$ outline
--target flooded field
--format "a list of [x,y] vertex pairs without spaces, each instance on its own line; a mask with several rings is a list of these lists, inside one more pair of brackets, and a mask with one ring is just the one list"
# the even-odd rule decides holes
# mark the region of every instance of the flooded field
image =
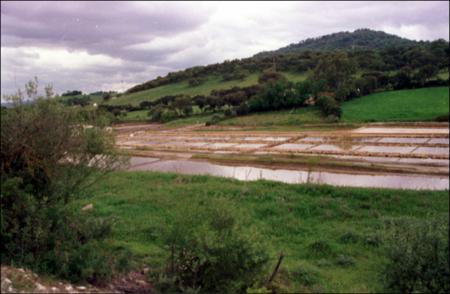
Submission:
[[[145,129],[145,125],[134,128],[123,128],[117,133],[117,145],[134,156],[130,165],[131,170],[149,170],[190,174],[203,174],[227,177],[243,180],[267,179],[289,183],[320,183],[341,186],[397,188],[404,189],[449,189],[449,137],[448,126],[428,128],[408,127],[366,127],[348,131],[296,132],[277,132],[215,131],[188,129],[176,129],[166,130],[154,127]],[[256,162],[237,162],[235,155],[250,156]],[[220,163],[208,159],[207,154],[222,155]],[[256,163],[262,155],[266,161]],[[328,161],[337,161],[331,168]],[[203,159],[198,161],[197,154],[203,155]],[[285,158],[294,158],[291,162]],[[297,158],[308,158],[302,161]],[[231,157],[227,164],[227,156]],[[316,161],[321,163],[315,166]]]

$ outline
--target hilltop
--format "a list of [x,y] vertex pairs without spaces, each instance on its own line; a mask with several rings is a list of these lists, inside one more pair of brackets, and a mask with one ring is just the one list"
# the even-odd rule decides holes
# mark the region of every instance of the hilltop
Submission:
[[310,50],[315,51],[347,50],[364,49],[383,49],[400,47],[413,46],[425,43],[411,40],[381,31],[377,31],[368,29],[358,29],[353,32],[347,32],[349,31],[335,33],[314,38],[309,38],[301,41],[278,49],[273,51],[262,52],[255,55],[256,56],[264,56],[291,53],[296,53]]
[[272,67],[276,61],[276,67],[280,71],[296,74],[304,74],[315,67],[319,60],[328,54],[340,50],[347,51],[349,55],[357,64],[362,71],[387,71],[396,70],[406,65],[414,67],[414,64],[408,64],[409,60],[427,58],[427,54],[432,51],[432,55],[443,55],[448,59],[448,52],[433,52],[435,47],[448,47],[448,42],[443,40],[420,42],[407,39],[380,31],[376,31],[368,29],[359,29],[352,32],[339,32],[316,38],[310,38],[295,44],[292,44],[274,51],[262,52],[248,58],[230,60],[205,66],[198,66],[170,73],[163,77],[159,77],[134,86],[126,91],[125,94],[133,93],[158,87],[165,85],[183,82],[194,88],[210,80],[219,77],[222,82],[241,81],[253,73],[260,73],[264,70]]

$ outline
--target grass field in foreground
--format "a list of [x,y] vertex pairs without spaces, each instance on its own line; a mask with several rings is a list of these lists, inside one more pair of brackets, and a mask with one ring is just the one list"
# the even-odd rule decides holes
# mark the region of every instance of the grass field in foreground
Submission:
[[[378,277],[384,260],[382,239],[384,222],[389,219],[407,217],[423,219],[437,215],[448,214],[448,191],[439,192],[374,189],[340,188],[325,186],[301,185],[292,185],[265,181],[247,182],[203,176],[188,176],[147,172],[116,172],[109,175],[93,186],[87,193],[90,197],[80,200],[75,204],[77,209],[88,203],[93,203],[94,209],[89,212],[99,217],[112,217],[116,219],[112,237],[109,241],[114,245],[129,248],[138,260],[146,263],[153,269],[165,261],[167,253],[160,238],[160,231],[168,220],[169,213],[180,199],[192,199],[203,196],[210,198],[222,196],[237,203],[251,218],[254,224],[263,235],[270,245],[268,249],[273,258],[270,267],[274,266],[278,253],[282,251],[286,254],[278,278],[288,292],[382,292],[381,283]],[[318,241],[324,242],[330,246],[331,252],[317,255],[311,253],[310,245]],[[342,235],[352,233],[358,237],[358,241],[347,243],[342,241]],[[300,278],[287,279],[287,272],[306,273]],[[339,262],[340,255],[353,262],[346,266]]]
[[434,87],[432,88],[427,88],[404,90],[382,92],[366,96],[347,102],[342,105],[343,114],[342,121],[347,122],[395,121],[425,121],[432,120],[438,116],[448,114],[449,112],[449,87]]

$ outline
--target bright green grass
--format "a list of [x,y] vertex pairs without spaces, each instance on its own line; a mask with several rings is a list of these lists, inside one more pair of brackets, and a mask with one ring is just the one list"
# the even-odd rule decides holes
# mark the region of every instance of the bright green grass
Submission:
[[[153,269],[164,263],[167,254],[160,237],[160,232],[168,220],[169,213],[180,199],[193,199],[204,196],[211,198],[222,196],[238,203],[251,218],[254,224],[263,235],[269,244],[268,251],[272,254],[271,269],[275,265],[278,252],[282,252],[286,254],[278,279],[286,280],[286,270],[294,271],[304,267],[318,271],[318,282],[312,285],[303,285],[294,278],[284,283],[288,292],[381,292],[382,288],[378,277],[384,260],[382,244],[379,248],[363,241],[368,237],[383,233],[383,223],[385,219],[404,217],[426,219],[438,214],[449,214],[449,204],[448,191],[437,192],[425,191],[409,191],[378,189],[339,188],[328,186],[292,185],[265,181],[247,182],[203,176],[187,176],[147,172],[114,172],[91,187],[87,193],[90,197],[80,200],[76,204],[76,210],[88,203],[93,203],[94,209],[91,213],[99,217],[114,217],[116,221],[109,242],[114,245],[129,248],[138,260],[146,263]],[[332,254],[312,255],[308,246],[312,243],[321,239],[332,247]],[[340,236],[351,231],[362,237],[360,242],[345,244],[340,241]],[[336,258],[340,254],[354,258],[355,264],[349,267],[343,267],[336,264]]]
[[123,122],[140,121],[145,121],[149,119],[148,114],[149,111],[147,110],[139,110],[137,111],[127,112],[124,117],[120,117]]
[[[236,86],[239,87],[245,87],[257,84],[259,75],[256,73],[252,73],[242,80],[223,81],[221,76],[210,76],[205,82],[198,86],[194,87],[190,86],[187,81],[165,85],[151,89],[129,94],[123,95],[120,97],[112,100],[108,103],[114,105],[128,104],[137,105],[143,101],[151,101],[167,95],[173,95],[182,94],[194,96],[197,95],[209,95],[212,90],[225,89],[231,88]],[[283,72],[287,79],[297,82],[306,79],[306,74],[293,73]]]
[[[449,100],[449,87],[436,87],[434,88],[426,88],[383,92],[365,96],[346,102],[342,104],[343,116],[341,121],[353,123],[393,121],[427,121],[432,120],[438,116],[448,114]],[[322,123],[326,122],[318,109],[313,107],[301,108],[291,111],[278,111],[246,115],[225,120],[218,125],[239,126],[269,126],[278,125],[283,126]]]
[[224,89],[236,86],[243,87],[252,85],[257,83],[258,75],[256,74],[251,74],[241,81],[237,80],[229,81],[222,81],[222,78],[218,76],[210,77],[203,83],[201,85],[194,87],[190,86],[187,81],[165,85],[150,89],[125,95],[111,101],[110,104],[116,105],[123,104],[128,104],[137,105],[143,101],[152,101],[164,96],[181,94],[190,95],[208,95],[213,89]]
[[244,116],[240,116],[225,120],[219,123],[219,125],[236,126],[265,126],[280,125],[284,126],[289,125],[297,125],[317,123],[323,123],[324,121],[318,109],[314,107],[309,107],[307,108],[302,108],[286,111],[276,111],[252,114]]
[[390,91],[378,93],[366,96],[347,102],[342,105],[343,114],[342,121],[347,122],[395,121],[427,121],[432,120],[438,116],[448,114],[449,110],[449,87],[437,87],[433,88],[426,88],[407,90]]

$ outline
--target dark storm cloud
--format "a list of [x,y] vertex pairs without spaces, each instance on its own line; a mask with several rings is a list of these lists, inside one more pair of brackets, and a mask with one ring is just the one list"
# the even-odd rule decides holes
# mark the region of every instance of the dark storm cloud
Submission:
[[113,56],[132,59],[149,58],[148,54],[137,54],[133,51],[124,49],[124,47],[137,43],[149,41],[156,36],[162,35],[169,36],[194,29],[207,20],[206,11],[201,9],[193,9],[182,3],[139,3],[107,2],[87,2],[11,2],[3,3],[1,12],[2,20],[1,32],[3,46],[27,46],[31,43],[38,46],[60,46],[72,49],[84,49],[91,53],[103,53]]
[[220,62],[226,59],[247,57],[264,50],[271,50],[305,39],[344,30],[351,31],[358,28],[371,28],[418,40],[448,39],[449,1],[386,2],[364,1],[323,2],[209,2],[75,2],[9,2],[1,2],[1,39],[2,61],[1,84],[2,94],[10,93],[37,74],[43,82],[53,82],[58,92],[69,89],[80,89],[84,91],[93,91],[101,89],[123,89],[166,73],[192,66]]

